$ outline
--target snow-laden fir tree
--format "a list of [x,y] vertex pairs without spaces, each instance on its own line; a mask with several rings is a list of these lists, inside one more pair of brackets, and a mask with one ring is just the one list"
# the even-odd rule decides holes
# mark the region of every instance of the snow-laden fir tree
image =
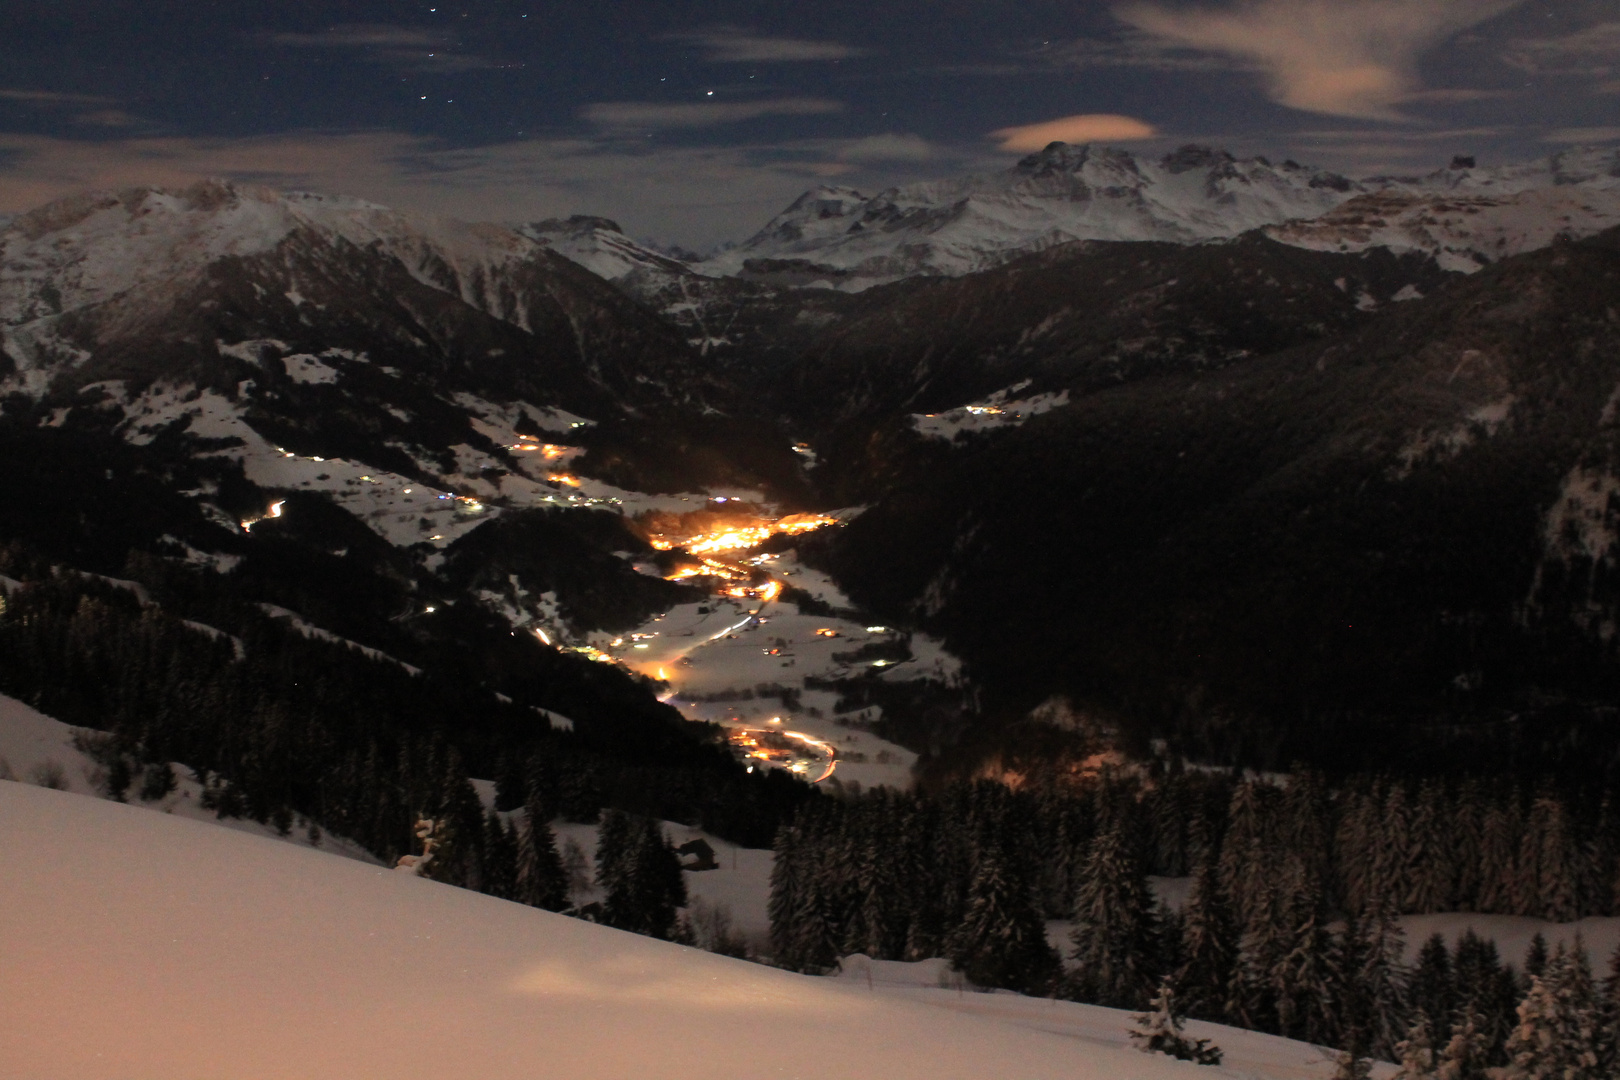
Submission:
[[1611,1080],[1598,1074],[1596,997],[1588,961],[1579,946],[1572,952],[1560,943],[1541,975],[1531,976],[1531,988],[1518,1009],[1519,1023],[1508,1040],[1506,1080]]
[[1279,1034],[1313,1043],[1327,1043],[1337,1038],[1341,1003],[1335,999],[1336,944],[1326,925],[1325,902],[1319,879],[1293,855],[1285,872],[1287,902],[1282,910],[1291,928],[1284,949],[1268,976],[1273,991]]
[[1130,1038],[1144,1052],[1165,1054],[1172,1057],[1202,1065],[1220,1065],[1224,1053],[1208,1039],[1190,1038],[1184,1034],[1184,1017],[1177,1006],[1175,994],[1169,979],[1163,979],[1147,1012],[1133,1017],[1136,1027],[1130,1033]]
[[1519,827],[1515,797],[1506,803],[1491,805],[1484,811],[1480,845],[1480,882],[1478,896],[1478,911],[1491,914],[1512,914],[1516,912],[1517,854]]
[[523,824],[518,833],[516,897],[522,903],[552,911],[561,911],[569,907],[569,885],[568,874],[556,845],[555,837],[545,817],[544,803],[537,797],[532,796],[525,809]]
[[1474,1003],[1468,1002],[1460,1009],[1445,1045],[1438,1055],[1434,1080],[1488,1080],[1492,1046],[1486,1027],[1486,1018]]
[[1059,973],[1058,957],[1046,940],[1044,922],[1035,908],[1032,883],[1017,869],[1000,844],[991,844],[982,852],[970,891],[963,921],[948,935],[946,955],[967,978],[979,986],[1013,989],[1028,993],[1043,993],[1051,988]]
[[1150,966],[1156,951],[1152,901],[1146,878],[1124,835],[1121,825],[1116,820],[1103,829],[1091,845],[1075,901],[1071,956],[1077,966],[1072,976],[1071,992],[1077,1000],[1123,1008],[1140,1006],[1151,992],[1157,976]]
[[1386,794],[1379,824],[1380,839],[1373,853],[1369,898],[1374,903],[1387,898],[1398,908],[1410,892],[1407,860],[1411,842],[1410,811],[1405,788],[1399,781],[1390,784]]
[[1267,817],[1261,809],[1261,786],[1253,781],[1243,781],[1233,789],[1228,812],[1228,826],[1221,848],[1219,868],[1220,887],[1240,925],[1248,925],[1259,902],[1272,861],[1268,857]]
[[1599,990],[1596,1017],[1599,1034],[1597,1049],[1600,1074],[1606,1076],[1620,1076],[1620,945],[1610,958],[1608,973]]
[[1348,1002],[1346,1010],[1352,1019],[1366,1052],[1385,1060],[1393,1060],[1396,1045],[1405,1034],[1407,973],[1401,959],[1405,950],[1405,939],[1392,903],[1385,898],[1378,902],[1361,918],[1352,920],[1347,930],[1340,979],[1342,995]]
[[1561,800],[1543,793],[1532,804],[1522,861],[1528,865],[1522,867],[1527,900],[1529,896],[1531,867],[1534,872],[1534,903],[1525,914],[1535,915],[1552,922],[1567,922],[1577,918],[1578,878],[1575,868],[1575,849],[1567,812]]
[[1396,1047],[1399,1069],[1391,1080],[1434,1080],[1437,1066],[1433,1028],[1428,1014],[1420,1009],[1409,1026],[1406,1037]]
[[1182,912],[1182,963],[1174,976],[1179,996],[1189,1016],[1217,1022],[1225,1017],[1225,1006],[1233,974],[1236,950],[1236,935],[1229,912],[1219,891],[1219,881],[1214,859],[1206,852],[1194,869],[1192,886]]
[[490,810],[486,818],[482,883],[482,892],[507,900],[516,899],[518,844],[515,833],[494,810]]
[[1451,910],[1454,871],[1452,866],[1453,846],[1445,832],[1446,806],[1439,785],[1432,781],[1422,785],[1410,819],[1404,873],[1407,885],[1403,908],[1408,913],[1424,914]]
[[1443,935],[1437,932],[1427,939],[1419,950],[1418,961],[1410,979],[1408,998],[1411,1009],[1430,1018],[1443,1029],[1448,1026],[1457,1003],[1457,986],[1450,953]]
[[1290,945],[1286,900],[1270,880],[1262,882],[1254,899],[1240,939],[1235,973],[1227,1006],[1228,1017],[1239,1026],[1276,1033],[1277,1027],[1275,987],[1271,977]]

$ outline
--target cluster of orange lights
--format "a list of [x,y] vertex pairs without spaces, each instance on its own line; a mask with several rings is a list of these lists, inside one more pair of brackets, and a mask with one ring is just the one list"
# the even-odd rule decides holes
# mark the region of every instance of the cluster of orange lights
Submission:
[[550,482],[576,488],[580,487],[580,480],[576,477],[563,473],[555,473],[548,476]]
[[561,457],[573,448],[568,446],[553,444],[540,444],[526,441],[509,446],[509,449],[520,452],[540,452],[547,460],[554,460]]
[[671,550],[680,546],[695,556],[713,552],[741,550],[757,546],[777,534],[797,535],[837,523],[837,519],[823,515],[809,513],[792,515],[773,521],[764,521],[756,525],[731,527],[715,532],[677,539],[657,535],[649,541],[656,550]]

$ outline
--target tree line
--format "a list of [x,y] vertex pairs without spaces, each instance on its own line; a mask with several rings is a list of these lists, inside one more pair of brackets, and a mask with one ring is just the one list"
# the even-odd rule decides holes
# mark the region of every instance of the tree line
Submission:
[[420,674],[339,644],[310,638],[256,611],[238,612],[225,635],[198,629],[119,585],[26,559],[14,549],[0,549],[0,573],[24,581],[0,598],[0,690],[65,723],[104,733],[86,743],[105,769],[105,788],[114,798],[159,797],[174,787],[170,762],[183,762],[197,771],[206,805],[223,817],[248,817],[287,833],[298,823],[344,836],[389,864],[418,848],[413,823],[425,817],[444,823],[434,875],[489,892],[510,889],[524,837],[488,817],[468,775],[498,776],[501,812],[527,806],[549,820],[595,821],[607,807],[647,817],[687,822],[740,843],[763,846],[807,788],[783,775],[750,774],[721,747],[693,735],[664,736],[651,756],[631,738],[620,747],[585,732],[560,731],[526,704],[428,672]]
[[[1520,1007],[1549,969],[1544,953],[1517,969],[1472,932],[1451,948],[1438,938],[1422,945],[1416,965],[1407,965],[1400,914],[1442,911],[1497,911],[1560,920],[1615,911],[1617,821],[1611,792],[1542,787],[1530,793],[1468,779],[1407,782],[1370,775],[1334,788],[1307,771],[1278,782],[1185,772],[1157,778],[1107,774],[1079,790],[1017,791],[986,781],[909,794],[880,791],[847,801],[810,801],[778,836],[769,910],[776,961],[802,971],[824,970],[850,952],[901,961],[946,956],[976,983],[1124,1008],[1145,1008],[1164,979],[1188,1015],[1397,1060],[1421,1017],[1441,1057],[1464,1027],[1470,1055],[1492,1066],[1509,1064]],[[1179,909],[1159,903],[1149,875],[1191,878]],[[1065,957],[1047,943],[1047,919],[1071,920]],[[1589,1003],[1593,1017],[1620,1003],[1619,955],[1602,1005]]]

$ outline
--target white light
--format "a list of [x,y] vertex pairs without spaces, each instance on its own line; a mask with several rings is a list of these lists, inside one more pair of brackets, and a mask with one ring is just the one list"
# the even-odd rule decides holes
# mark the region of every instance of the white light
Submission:
[[436,606],[428,605],[425,610],[428,613],[432,613],[436,611]]

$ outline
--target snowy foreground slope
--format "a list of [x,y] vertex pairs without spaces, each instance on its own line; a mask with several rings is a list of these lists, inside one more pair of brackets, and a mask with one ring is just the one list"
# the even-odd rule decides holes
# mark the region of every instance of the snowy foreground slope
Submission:
[[662,943],[264,838],[23,783],[0,783],[0,846],[8,864],[0,882],[0,1079],[101,1080],[108,1077],[427,1078],[819,1077],[924,1078],[1159,1078],[1236,1075],[1327,1076],[1332,1069],[1317,1050],[1282,1040],[1222,1031],[1232,1069],[1208,1070],[1118,1046],[1126,1014],[1011,996],[884,988],[880,980],[808,978]]

